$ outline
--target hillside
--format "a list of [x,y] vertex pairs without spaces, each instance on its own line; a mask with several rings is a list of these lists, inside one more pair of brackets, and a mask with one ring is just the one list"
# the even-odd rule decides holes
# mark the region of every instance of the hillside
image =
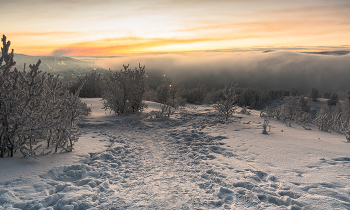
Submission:
[[289,127],[278,121],[269,120],[270,129],[268,135],[261,134],[263,119],[259,117],[259,112],[252,110],[251,115],[235,114],[228,123],[223,123],[210,105],[186,106],[170,118],[160,119],[147,114],[150,110],[159,109],[159,103],[148,102],[149,108],[143,116],[115,116],[101,109],[102,105],[99,99],[83,99],[92,109],[92,114],[79,123],[82,134],[72,153],[64,154],[54,154],[34,159],[10,158],[0,159],[0,163],[5,169],[0,171],[0,209],[85,209],[89,208],[100,209],[350,209],[350,186],[349,179],[350,169],[349,144],[345,142],[345,138],[338,134],[322,132],[311,126],[308,131],[296,123]]
[[20,70],[22,70],[24,65],[25,64],[29,66],[29,64],[36,64],[40,58],[41,62],[40,69],[43,72],[45,72],[56,75],[59,74],[63,82],[68,82],[76,80],[78,76],[89,74],[94,70],[103,73],[108,71],[98,66],[91,62],[84,61],[69,57],[59,56],[61,57],[51,56],[31,56],[20,54],[15,54],[14,59],[16,63],[15,67]]

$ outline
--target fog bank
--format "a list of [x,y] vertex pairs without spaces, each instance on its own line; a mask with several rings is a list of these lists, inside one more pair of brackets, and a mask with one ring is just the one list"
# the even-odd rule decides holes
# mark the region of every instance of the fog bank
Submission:
[[184,85],[189,88],[195,87],[199,82],[207,85],[209,89],[214,88],[221,88],[226,83],[236,82],[241,87],[258,87],[264,89],[285,89],[298,88],[300,93],[307,93],[312,88],[318,89],[320,93],[327,91],[340,93],[344,93],[350,87],[349,83],[350,77],[350,54],[341,56],[331,55],[325,55],[307,54],[284,51],[266,53],[256,52],[241,53],[233,52],[216,52],[171,54],[141,55],[136,56],[108,58],[102,59],[95,61],[96,64],[108,69],[115,70],[120,70],[123,64],[130,64],[131,68],[137,67],[139,63],[146,66],[146,73],[152,75],[152,73],[163,74],[172,79],[172,82]]

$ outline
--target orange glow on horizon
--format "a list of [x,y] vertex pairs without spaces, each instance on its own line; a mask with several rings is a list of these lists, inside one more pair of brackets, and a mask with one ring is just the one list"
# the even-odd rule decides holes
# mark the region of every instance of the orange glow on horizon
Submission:
[[[282,50],[299,51],[325,51],[334,49],[349,49],[349,45],[343,45],[337,40],[330,40],[328,45],[319,43],[311,43],[312,45],[305,41],[304,45],[293,45],[292,42],[287,44],[279,44],[280,40],[278,38],[265,40],[266,45],[258,45],[263,40],[250,37],[235,37],[238,39],[218,38],[207,38],[181,39],[159,38],[149,39],[133,37],[125,37],[127,38],[106,39],[93,41],[74,43],[63,47],[55,46],[54,43],[40,44],[19,44],[11,40],[11,48],[15,50],[15,53],[31,55],[84,56],[121,56],[131,54],[142,54],[165,53],[174,53],[204,51],[237,51],[241,52],[248,51]],[[269,43],[274,42],[273,45]]]
[[[12,18],[11,24],[4,24],[0,32],[6,35],[16,53],[32,55],[79,56],[116,56],[132,54],[177,53],[197,51],[248,51],[267,48],[309,51],[340,49],[349,50],[350,40],[350,3],[340,0],[320,2],[296,0],[292,2],[267,0],[263,1],[231,1],[219,0],[214,2],[206,1],[173,2],[165,0],[156,4],[150,4],[152,0],[146,3],[142,1],[132,4],[126,2],[102,0],[98,2],[68,1],[40,1],[32,3],[23,0],[9,1],[4,7],[0,7],[0,17]],[[41,11],[35,15],[29,15],[31,10]]]

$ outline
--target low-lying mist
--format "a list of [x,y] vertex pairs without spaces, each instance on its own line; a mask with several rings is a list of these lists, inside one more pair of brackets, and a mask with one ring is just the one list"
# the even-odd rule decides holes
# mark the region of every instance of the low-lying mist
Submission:
[[236,83],[241,87],[256,87],[264,89],[286,89],[297,88],[299,93],[306,94],[313,88],[318,89],[321,94],[326,91],[341,94],[345,93],[350,86],[350,54],[341,56],[331,55],[319,55],[280,51],[267,53],[255,52],[242,53],[232,52],[215,52],[172,54],[158,54],[123,57],[108,58],[97,60],[96,64],[104,68],[115,70],[121,70],[123,64],[130,64],[131,69],[137,67],[139,63],[146,66],[146,73],[150,75],[161,75],[165,74],[168,79],[170,78],[173,84],[180,84],[190,88],[197,86],[198,83],[206,84],[209,90],[212,88],[222,88],[225,83]]

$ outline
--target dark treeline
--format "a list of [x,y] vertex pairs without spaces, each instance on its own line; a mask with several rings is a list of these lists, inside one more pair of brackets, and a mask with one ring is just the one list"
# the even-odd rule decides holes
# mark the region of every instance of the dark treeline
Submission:
[[[146,92],[144,96],[145,101],[146,100],[162,103],[172,104],[175,108],[186,103],[198,104],[201,103],[215,103],[223,98],[222,88],[215,88],[209,89],[207,84],[198,83],[195,87],[190,88],[186,85],[180,84],[174,84],[175,82],[169,77],[159,72],[154,72],[151,74],[145,74],[145,80],[147,85]],[[235,89],[235,93],[237,96],[237,105],[241,107],[248,106],[254,109],[263,109],[273,100],[287,96],[298,96],[302,95],[296,87],[289,90],[281,89],[266,90],[255,87],[250,88],[237,86]],[[80,92],[80,97],[87,98],[98,98],[102,97],[107,88],[106,78],[101,74],[94,71],[87,75],[78,77],[78,80],[69,84],[70,91],[74,93],[80,85],[84,83],[82,90]],[[307,96],[309,96],[311,100],[317,100],[317,98],[321,97],[330,99],[329,105],[335,105],[339,99],[337,94],[329,92],[325,92],[320,96],[317,89],[312,88]]]

